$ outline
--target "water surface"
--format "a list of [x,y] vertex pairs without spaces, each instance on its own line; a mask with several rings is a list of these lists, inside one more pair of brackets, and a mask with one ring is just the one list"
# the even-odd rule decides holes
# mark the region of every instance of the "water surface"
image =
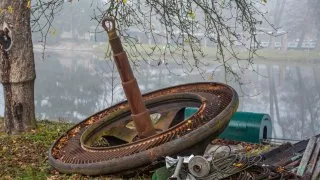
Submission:
[[[298,63],[275,61],[257,61],[254,67],[254,72],[249,70],[242,74],[240,73],[242,85],[238,82],[230,82],[230,85],[236,89],[240,96],[240,102],[239,111],[245,111],[267,113],[271,115],[273,123],[273,137],[277,138],[302,139],[320,133],[320,122],[319,118],[320,108],[320,59],[319,61]],[[52,51],[47,53],[45,61],[39,52],[36,53],[36,69],[37,75],[35,93],[36,113],[38,118],[43,119],[56,119],[77,122],[94,113],[124,99],[124,96],[116,69],[112,61],[102,59],[103,54],[95,54],[91,52],[78,52]],[[206,67],[207,74],[200,75],[198,71],[187,72],[184,68],[174,63],[157,66],[157,63],[152,63],[148,65],[144,63],[135,68],[135,74],[143,93],[167,87],[185,83],[207,81],[213,81],[224,82],[224,71],[217,70],[214,77],[209,76],[210,72],[216,68],[216,65],[210,65]],[[0,115],[3,115],[3,96],[1,87]]]

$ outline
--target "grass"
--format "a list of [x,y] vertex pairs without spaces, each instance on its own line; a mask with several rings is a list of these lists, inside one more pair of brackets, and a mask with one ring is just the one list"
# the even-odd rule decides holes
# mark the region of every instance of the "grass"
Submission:
[[[36,129],[29,132],[25,132],[19,135],[8,135],[2,131],[3,129],[3,118],[0,118],[0,179],[9,180],[47,180],[89,180],[93,179],[97,180],[104,179],[102,180],[121,179],[120,177],[112,176],[99,176],[93,177],[76,174],[62,174],[50,166],[47,155],[50,147],[61,134],[65,132],[75,124],[62,122],[44,120],[42,121],[38,121]],[[133,178],[134,179],[150,179],[150,175],[140,175]]]
[[295,61],[301,61],[303,62],[307,60],[319,60],[320,58],[320,52],[315,50],[309,50],[311,51],[305,50],[289,50],[286,52],[282,52],[278,50],[272,50],[264,49],[258,51],[259,56],[263,57],[262,58],[262,59],[271,60],[276,60]]
[[[52,168],[48,162],[47,156],[49,148],[52,144],[59,136],[74,124],[60,122],[56,122],[44,120],[45,121],[39,121],[36,129],[29,132],[22,133],[21,135],[13,135],[9,136],[3,132],[0,132],[0,179],[8,179],[6,180],[21,179],[31,180],[38,179],[40,180],[45,179],[49,180],[72,179],[76,180],[81,179],[92,179],[92,177],[77,175],[78,174],[71,175],[61,174],[57,171]],[[0,119],[0,130],[3,129],[3,119]],[[105,177],[95,177],[94,179],[110,179],[111,178]]]
[[[30,132],[23,133],[20,135],[12,135],[10,136],[2,132],[0,134],[0,177],[3,177],[5,179],[46,179],[55,176],[56,172],[52,169],[48,163],[47,158],[47,153],[50,146],[59,135],[66,130],[71,126],[71,124],[45,121],[42,121],[38,123],[37,129],[33,130]],[[3,124],[2,120],[0,120],[0,124]]]
[[[84,176],[77,174],[68,175],[66,174],[61,174],[56,170],[52,168],[48,162],[48,158],[47,157],[49,148],[60,135],[68,130],[74,124],[62,122],[57,122],[44,120],[37,123],[37,129],[17,135],[8,135],[0,131],[0,179],[13,180],[18,180],[22,179],[31,180],[43,180],[61,180],[68,179],[72,180],[107,179],[120,179],[119,177],[113,176],[100,176],[94,177]],[[231,141],[224,141],[217,139],[212,142],[218,145],[222,143],[232,144],[237,143],[244,147],[244,150],[247,155],[256,155],[270,150],[271,146],[256,145],[247,143]],[[131,179],[150,179],[150,173],[136,176]],[[0,130],[3,129],[3,119],[0,118]]]

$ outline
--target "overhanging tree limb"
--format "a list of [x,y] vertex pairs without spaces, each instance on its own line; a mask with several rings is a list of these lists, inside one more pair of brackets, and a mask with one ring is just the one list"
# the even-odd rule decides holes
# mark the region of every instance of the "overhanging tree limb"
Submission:
[[[233,1],[229,0],[220,1],[204,0],[194,0],[190,1],[180,0],[173,0],[169,1],[163,0],[142,0],[138,1],[107,1],[104,6],[99,8],[99,13],[95,14],[94,19],[100,22],[101,17],[113,15],[117,21],[119,33],[123,36],[131,59],[141,59],[147,62],[154,61],[160,62],[159,64],[168,62],[170,60],[182,65],[191,71],[195,68],[201,71],[201,66],[207,65],[208,61],[203,61],[203,57],[207,56],[208,52],[202,42],[208,40],[215,44],[215,51],[213,61],[221,64],[227,74],[237,75],[232,65],[234,61],[238,62],[238,68],[242,69],[239,61],[245,62],[249,65],[253,64],[252,60],[258,47],[258,42],[256,37],[259,30],[256,28],[261,24],[264,14],[258,9],[263,3],[258,0],[237,0]],[[137,28],[153,41],[152,45],[146,46],[134,40],[128,31],[133,27]],[[248,53],[245,57],[240,55],[239,50],[239,46],[246,49]],[[232,76],[239,80],[240,76]]]

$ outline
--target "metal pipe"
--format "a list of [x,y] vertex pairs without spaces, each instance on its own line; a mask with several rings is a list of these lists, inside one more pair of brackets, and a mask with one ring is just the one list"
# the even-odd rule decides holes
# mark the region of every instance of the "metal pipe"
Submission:
[[168,179],[173,180],[181,180],[180,176],[179,176],[182,166],[184,159],[183,157],[179,157],[178,160],[176,168],[173,175]]
[[141,92],[139,88],[136,80],[134,76],[127,57],[126,53],[123,48],[121,41],[116,32],[115,26],[115,22],[113,18],[105,18],[102,22],[102,26],[107,32],[109,38],[109,42],[111,46],[114,55],[114,59],[119,73],[121,78],[123,88],[129,104],[131,111],[132,115],[131,116],[138,134],[139,138],[144,138],[156,134],[156,130],[153,126],[148,109],[146,109],[145,105],[142,98]]

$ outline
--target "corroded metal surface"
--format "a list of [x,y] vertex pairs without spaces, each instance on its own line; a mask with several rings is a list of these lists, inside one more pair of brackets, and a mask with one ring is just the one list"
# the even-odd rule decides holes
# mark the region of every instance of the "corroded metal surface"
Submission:
[[98,147],[91,144],[99,137],[103,136],[103,132],[113,127],[123,127],[131,122],[129,106],[127,101],[118,104],[95,114],[70,129],[67,133],[63,135],[54,143],[49,152],[49,162],[58,170],[65,173],[78,173],[90,175],[107,174],[120,172],[147,165],[161,159],[166,156],[176,155],[186,149],[190,149],[195,145],[206,139],[212,139],[220,134],[227,125],[232,115],[236,111],[238,104],[238,97],[236,92],[230,87],[226,85],[218,83],[196,83],[172,87],[152,92],[144,95],[143,97],[147,107],[151,113],[163,112],[186,107],[199,107],[199,111],[189,118],[163,130],[152,136],[131,142],[113,146]]
[[191,174],[196,177],[203,177],[207,176],[210,172],[210,163],[207,159],[202,156],[195,156],[190,160],[188,165],[188,169]]
[[139,89],[137,81],[133,73],[125,51],[124,50],[121,41],[116,32],[116,26],[114,18],[105,18],[102,23],[103,28],[106,30],[109,38],[109,42],[114,55],[114,60],[116,64],[121,80],[123,89],[125,93],[128,103],[132,113],[131,117],[134,123],[134,125],[138,134],[139,138],[144,138],[156,134],[156,131],[153,125],[151,120],[149,111],[147,110],[143,101],[140,89]]

